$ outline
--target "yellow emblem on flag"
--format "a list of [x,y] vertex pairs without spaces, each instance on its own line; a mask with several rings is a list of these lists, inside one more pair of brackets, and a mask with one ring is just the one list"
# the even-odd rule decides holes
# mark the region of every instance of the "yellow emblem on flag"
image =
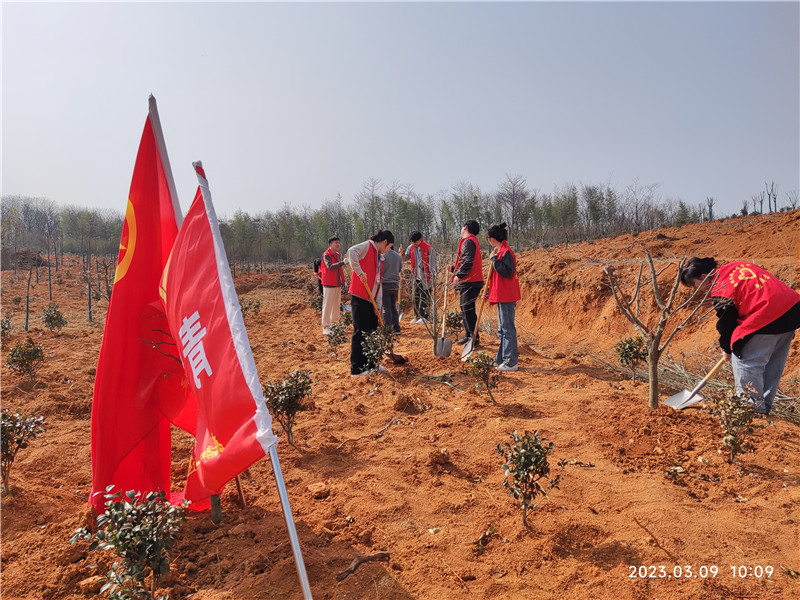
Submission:
[[133,258],[136,244],[137,232],[136,222],[133,204],[129,199],[127,205],[124,225],[122,239],[120,243],[120,252],[121,256],[116,269],[114,281],[115,284],[125,276],[129,268]]

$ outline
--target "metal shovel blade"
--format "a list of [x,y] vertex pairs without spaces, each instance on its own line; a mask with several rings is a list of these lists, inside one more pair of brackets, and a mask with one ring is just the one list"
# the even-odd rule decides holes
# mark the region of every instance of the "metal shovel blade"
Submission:
[[703,400],[703,396],[697,393],[693,394],[688,390],[684,390],[667,399],[664,404],[678,410],[685,408]]
[[439,356],[450,357],[452,350],[452,340],[445,338],[437,338],[434,342],[434,355]]
[[469,339],[462,350],[461,359],[464,362],[466,362],[475,349],[477,345],[473,337]]

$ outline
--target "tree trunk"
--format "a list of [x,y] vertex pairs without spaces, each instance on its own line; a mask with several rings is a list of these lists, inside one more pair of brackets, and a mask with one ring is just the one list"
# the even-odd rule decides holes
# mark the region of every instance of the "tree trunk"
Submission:
[[658,408],[659,403],[658,384],[658,371],[657,369],[660,356],[658,350],[651,348],[648,355],[648,367],[649,389],[649,408],[653,409]]

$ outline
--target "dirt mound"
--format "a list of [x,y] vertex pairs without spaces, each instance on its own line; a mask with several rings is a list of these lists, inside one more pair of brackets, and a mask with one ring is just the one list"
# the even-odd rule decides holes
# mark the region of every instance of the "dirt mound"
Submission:
[[[522,253],[518,259],[524,294],[517,311],[521,350],[520,371],[501,376],[494,404],[464,371],[457,352],[447,358],[432,356],[432,341],[422,326],[405,323],[395,351],[410,359],[407,365],[387,364],[388,374],[350,379],[347,344],[332,355],[306,291],[316,283],[310,268],[235,277],[241,299],[260,302],[261,311],[244,317],[262,383],[301,367],[314,371],[314,409],[300,414],[294,429],[296,448],[288,445],[282,432],[278,449],[314,598],[434,598],[709,599],[798,597],[798,523],[800,500],[799,438],[797,426],[781,420],[761,421],[752,438],[755,449],[730,466],[720,452],[720,427],[709,407],[682,411],[647,408],[647,385],[602,365],[614,363],[613,343],[634,331],[615,308],[602,269],[607,265],[634,276],[646,247],[661,266],[687,255],[715,256],[718,261],[749,258],[800,288],[800,211],[785,214],[735,219]],[[22,332],[25,309],[8,301],[24,294],[24,280],[2,272],[2,307],[15,328],[2,349],[2,406],[47,418],[47,433],[18,455],[12,474],[13,492],[2,499],[2,589],[4,598],[93,598],[112,557],[68,542],[72,532],[87,521],[86,499],[91,486],[90,407],[106,302],[93,303],[93,322],[88,322],[87,298],[78,280],[65,275],[79,272],[77,260],[54,287],[53,295],[69,322],[61,334],[44,330],[39,315],[49,301],[46,282],[34,287],[30,333]],[[228,485],[223,495],[224,519],[217,527],[206,514],[191,514],[182,531],[165,589],[175,598],[211,599],[302,598],[269,460],[254,464],[241,478],[248,508],[239,507],[235,486]],[[520,511],[503,488],[502,458],[495,449],[514,431],[535,430],[554,443],[552,462],[567,460],[561,485],[528,516],[530,531],[522,525]],[[5,366],[7,348],[29,336],[44,347],[47,360],[38,385],[32,387]],[[700,366],[716,362],[713,318],[675,338],[673,357]],[[185,476],[191,439],[177,430],[173,438],[173,483],[177,489]],[[336,577],[359,555],[388,551],[389,560],[366,562],[341,582]],[[800,377],[797,339],[783,380]],[[497,351],[497,340],[487,332],[482,342],[487,353]],[[486,323],[495,332],[496,316]]]

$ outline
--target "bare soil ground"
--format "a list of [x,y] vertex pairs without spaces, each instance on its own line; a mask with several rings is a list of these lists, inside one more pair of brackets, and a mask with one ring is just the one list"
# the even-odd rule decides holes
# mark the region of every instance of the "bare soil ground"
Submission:
[[[236,277],[240,296],[261,302],[261,313],[245,317],[261,381],[283,378],[292,368],[312,369],[314,376],[313,409],[299,414],[292,448],[282,435],[278,449],[314,597],[344,599],[536,598],[571,599],[670,599],[799,598],[800,436],[797,424],[774,418],[752,436],[755,449],[730,466],[719,451],[721,434],[711,405],[684,411],[647,408],[647,386],[603,365],[615,363],[614,342],[634,332],[613,304],[602,271],[610,263],[630,278],[647,248],[662,266],[685,255],[715,256],[719,262],[752,259],[800,290],[800,211],[778,215],[733,219],[524,253],[518,258],[524,294],[517,311],[521,353],[519,372],[502,375],[494,405],[464,372],[456,350],[450,358],[434,358],[431,339],[421,325],[403,324],[403,334],[395,349],[409,359],[408,365],[387,365],[389,373],[351,380],[346,345],[337,359],[330,353],[316,313],[308,305],[311,269]],[[93,598],[112,557],[68,542],[72,532],[86,521],[90,484],[90,410],[106,302],[97,304],[90,324],[74,265],[61,268],[53,294],[70,324],[59,334],[47,331],[36,316],[24,334],[24,281],[2,271],[2,306],[15,328],[2,353],[2,407],[47,417],[47,432],[19,454],[12,473],[12,491],[2,499],[2,598]],[[207,513],[188,515],[164,589],[175,599],[221,600],[302,597],[268,458],[252,466],[242,480],[248,507],[239,507],[234,484],[223,494],[224,522],[213,526]],[[502,487],[502,460],[495,450],[514,430],[537,430],[555,444],[551,460],[568,459],[561,485],[529,515],[530,529],[523,528],[520,511]],[[679,334],[669,353],[697,375],[718,360],[713,317]],[[35,387],[9,371],[5,363],[7,348],[29,335],[46,348],[47,362]],[[186,434],[174,432],[173,485],[181,486],[191,444]],[[796,397],[800,366],[800,339],[795,340],[784,377],[785,389]],[[388,561],[366,563],[340,583],[336,578],[356,556],[388,551]],[[37,316],[47,303],[47,282],[40,278],[31,310]],[[666,577],[638,577],[641,566],[665,566]],[[486,332],[482,348],[494,353],[498,341]],[[451,386],[425,377],[452,374]],[[492,527],[481,554],[475,542]],[[772,568],[772,576],[757,576],[756,566]],[[663,386],[662,399],[680,390]],[[719,378],[731,381],[727,365]]]

